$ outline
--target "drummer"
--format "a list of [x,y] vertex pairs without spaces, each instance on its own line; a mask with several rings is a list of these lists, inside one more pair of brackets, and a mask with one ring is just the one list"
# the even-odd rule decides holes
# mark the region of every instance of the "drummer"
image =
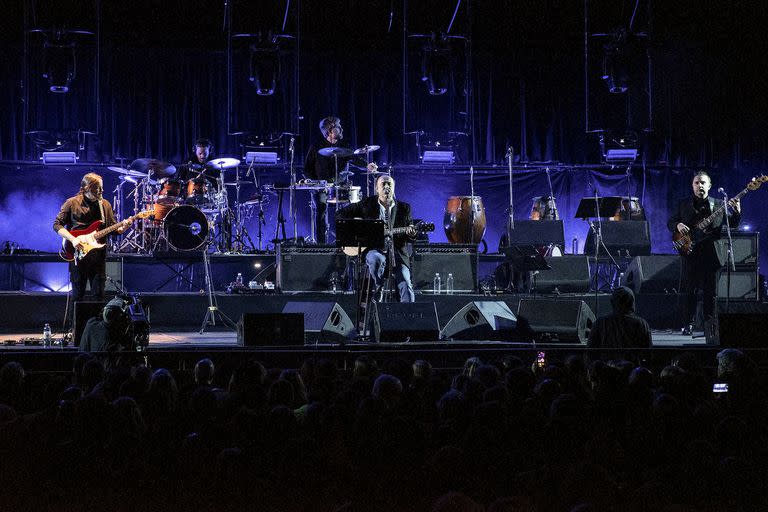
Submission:
[[[219,184],[220,170],[205,166],[211,160],[212,142],[207,138],[198,138],[195,142],[192,148],[193,153],[186,159],[186,163],[180,166],[181,167],[177,178],[185,182],[192,182],[199,185],[194,190],[200,195],[206,194],[207,190],[214,191],[218,190]],[[188,194],[188,202],[201,202],[195,200],[192,194]]]
[[[343,131],[340,118],[329,116],[320,121],[319,128],[323,138],[310,145],[304,162],[304,174],[306,178],[314,180],[324,180],[330,182],[336,181],[336,164],[333,157],[326,157],[318,153],[319,149],[331,147],[346,148],[350,147],[343,142]],[[320,190],[312,193],[312,201],[314,209],[316,231],[316,240],[318,244],[327,244],[328,214],[327,208],[328,194],[327,190]],[[355,156],[356,162],[360,167],[366,166],[369,172],[375,172],[377,168],[375,163],[366,164],[364,159],[360,156]],[[338,158],[338,172],[343,171],[351,157]]]

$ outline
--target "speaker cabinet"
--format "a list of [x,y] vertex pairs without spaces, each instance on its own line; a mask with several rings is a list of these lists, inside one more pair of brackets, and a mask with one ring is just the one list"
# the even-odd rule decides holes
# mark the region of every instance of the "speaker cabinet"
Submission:
[[536,293],[551,293],[555,292],[566,293],[583,293],[588,291],[590,287],[590,275],[588,258],[583,255],[566,255],[559,257],[552,257],[545,259],[552,269],[539,271],[530,282]]
[[508,246],[525,245],[529,245],[540,246],[554,244],[564,248],[565,243],[563,221],[561,220],[542,220],[538,221],[528,220],[516,220],[514,223],[514,229],[510,230],[511,236],[511,244],[507,244],[507,233],[505,227],[500,242],[500,253]]
[[435,302],[415,302],[413,303],[373,303],[372,317],[373,327],[372,331],[375,342],[438,341],[440,330]]
[[718,312],[716,321],[708,321],[705,325],[705,335],[708,344],[734,348],[768,348],[768,329],[766,329],[765,321],[768,316],[768,303],[750,302],[730,302],[727,309],[723,303],[718,303]]
[[475,301],[467,304],[450,319],[441,332],[441,338],[445,339],[464,340],[517,340],[517,318],[506,303],[501,301]]
[[739,270],[730,272],[730,290],[729,290],[727,269],[721,269],[718,272],[717,297],[722,300],[728,297],[732,300],[751,300],[756,301],[760,299],[759,288],[759,279],[757,269],[747,270]]
[[304,321],[303,314],[299,313],[244,313],[239,319],[237,333],[237,341],[239,346],[287,346],[304,344]]
[[[734,259],[735,266],[748,266],[757,264],[759,255],[759,232],[732,230],[732,240]],[[722,254],[727,254],[727,235],[723,230],[722,238],[716,242],[722,246]]]
[[[603,242],[608,251],[615,257],[649,255],[651,251],[650,231],[648,222],[637,220],[622,220],[620,221],[603,221],[601,225]],[[585,254],[594,256],[595,250],[595,238],[594,231],[590,228],[585,243],[584,250]],[[600,253],[605,252],[601,246]]]
[[476,247],[472,245],[446,244],[432,244],[428,245],[414,245],[411,273],[414,290],[424,293],[432,293],[434,276],[439,272],[444,287],[446,282],[448,273],[452,273],[454,280],[454,292],[459,293],[473,292],[476,288],[477,278],[477,260]]
[[338,303],[332,302],[287,302],[283,309],[283,313],[299,313],[303,314],[304,323],[305,341],[310,342],[342,342],[347,339],[354,337],[356,333],[353,322],[345,311]]
[[282,292],[327,291],[332,289],[335,283],[338,288],[342,288],[342,280],[346,273],[347,263],[347,256],[338,248],[334,246],[287,247],[277,244],[277,269],[276,273],[277,285]]
[[73,342],[78,347],[86,324],[90,318],[97,317],[101,315],[104,307],[107,303],[107,301],[78,301],[74,303],[73,326]]
[[518,321],[526,320],[535,337],[538,342],[550,343],[577,343],[586,344],[588,340],[590,331],[595,321],[595,316],[590,307],[582,300],[532,299],[521,299],[518,310]]
[[681,261],[679,255],[652,255],[650,256],[637,256],[629,264],[624,274],[622,285],[629,287],[636,295],[642,293],[671,293],[679,289],[680,283]]

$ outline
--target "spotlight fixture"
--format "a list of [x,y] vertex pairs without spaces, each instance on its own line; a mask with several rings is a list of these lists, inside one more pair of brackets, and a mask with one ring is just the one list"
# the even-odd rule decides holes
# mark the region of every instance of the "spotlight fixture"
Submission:
[[245,155],[245,163],[248,165],[252,164],[257,165],[276,165],[279,160],[278,153],[273,151],[248,151]]
[[77,163],[78,158],[75,152],[43,152],[41,159],[44,165],[64,165],[73,164]]
[[45,71],[42,76],[48,80],[49,90],[54,93],[63,94],[69,92],[71,84],[75,77],[76,73],[75,44],[73,43],[56,42],[52,43],[46,42],[44,46]]
[[277,78],[280,72],[279,55],[277,47],[262,48],[254,45],[251,48],[249,68],[249,79],[254,85],[258,96],[269,96],[274,95],[277,84]]

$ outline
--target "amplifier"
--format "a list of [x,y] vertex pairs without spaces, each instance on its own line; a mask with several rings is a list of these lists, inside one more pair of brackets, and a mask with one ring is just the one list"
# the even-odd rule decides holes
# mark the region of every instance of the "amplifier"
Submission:
[[282,292],[328,291],[333,289],[334,285],[339,289],[344,289],[344,282],[347,266],[347,257],[339,247],[328,245],[322,245],[299,247],[283,247],[277,245],[277,261],[276,278],[278,287]]
[[[645,221],[623,221],[605,221],[601,222],[602,236],[605,247],[614,257],[632,257],[640,255],[650,255],[651,249],[649,223]],[[584,254],[595,255],[595,232],[590,228],[584,245]],[[602,246],[600,250],[601,255],[605,250]]]
[[467,293],[475,291],[477,280],[477,254],[476,245],[454,244],[431,244],[429,245],[414,245],[411,274],[412,282],[415,291],[432,293],[434,276],[439,272],[443,286],[447,280],[448,273],[452,273],[454,281],[454,292],[459,293]]
[[[759,232],[753,232],[732,230],[732,240],[735,266],[745,266],[757,264],[759,252]],[[727,235],[723,231],[721,239],[716,242],[723,247],[723,254],[727,254]]]
[[[565,246],[564,229],[562,220],[543,220],[539,221],[525,220],[519,220],[514,222],[514,229],[510,230],[511,235],[511,246],[522,245],[544,246],[545,245],[553,244],[563,247]],[[504,249],[510,245],[507,242],[507,234],[505,229],[499,243],[499,252],[503,252]]]
[[732,300],[744,300],[755,301],[760,300],[758,271],[756,269],[746,270],[738,270],[730,272],[730,293],[728,293],[728,274],[727,269],[722,269],[718,271],[717,286],[717,295],[718,299],[723,300],[728,296]]

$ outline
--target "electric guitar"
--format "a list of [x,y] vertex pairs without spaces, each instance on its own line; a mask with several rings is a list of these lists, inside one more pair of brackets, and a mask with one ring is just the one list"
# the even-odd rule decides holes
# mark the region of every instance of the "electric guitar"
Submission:
[[[84,258],[91,250],[103,248],[105,243],[100,242],[106,235],[126,225],[130,221],[138,219],[146,218],[154,214],[154,210],[150,209],[139,213],[131,217],[102,230],[97,230],[103,223],[101,220],[95,221],[86,228],[77,230],[71,230],[70,233],[77,238],[75,244],[66,239],[63,239],[62,248],[59,252],[59,256],[66,261],[75,261],[76,263]],[[76,243],[82,244],[82,249],[75,249]]]
[[[726,209],[727,205],[724,203],[704,219],[691,228],[687,235],[675,230],[673,234],[673,245],[680,255],[686,256],[691,254],[697,241],[705,229],[710,226],[719,215]],[[729,199],[729,201],[740,199],[750,191],[758,190],[762,184],[768,180],[768,176],[762,175],[751,180],[744,189],[740,191],[737,195]]]
[[[432,232],[436,229],[434,223],[419,222],[413,226],[417,233],[423,233]],[[397,235],[406,234],[409,226],[390,229],[392,230],[385,230],[385,237]],[[341,249],[348,256],[358,256],[358,246],[346,246]],[[367,247],[359,247],[360,252],[366,251]]]

